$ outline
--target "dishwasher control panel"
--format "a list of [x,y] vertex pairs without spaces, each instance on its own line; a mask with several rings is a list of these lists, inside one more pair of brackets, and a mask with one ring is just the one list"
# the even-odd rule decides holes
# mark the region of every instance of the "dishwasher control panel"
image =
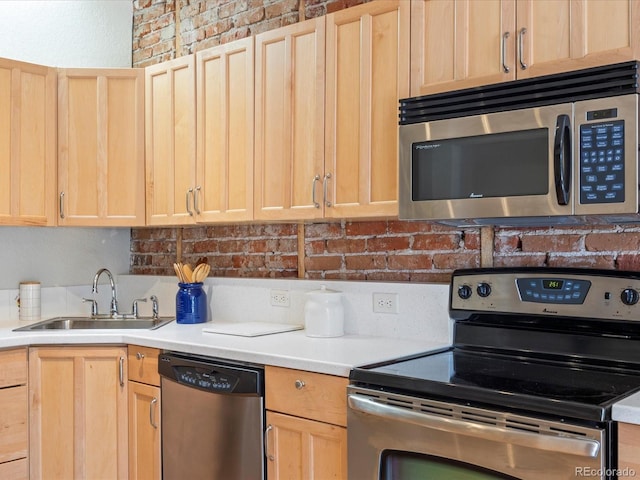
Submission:
[[213,393],[228,394],[237,394],[261,396],[264,394],[264,370],[261,366],[238,364],[234,364],[221,360],[204,357],[172,353],[164,353],[159,356],[158,373],[163,377],[181,384]]
[[203,369],[186,366],[177,366],[173,368],[176,372],[176,377],[179,383],[186,384],[217,392],[233,392],[234,388],[237,384],[239,380],[237,376],[234,376],[227,373],[223,374],[215,370]]

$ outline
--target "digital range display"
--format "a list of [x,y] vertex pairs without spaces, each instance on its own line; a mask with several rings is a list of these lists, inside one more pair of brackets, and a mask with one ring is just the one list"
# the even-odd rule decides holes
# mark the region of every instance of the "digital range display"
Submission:
[[544,279],[546,280],[542,280],[542,285],[544,289],[551,290],[560,290],[562,289],[564,285],[564,281],[562,280],[552,280]]

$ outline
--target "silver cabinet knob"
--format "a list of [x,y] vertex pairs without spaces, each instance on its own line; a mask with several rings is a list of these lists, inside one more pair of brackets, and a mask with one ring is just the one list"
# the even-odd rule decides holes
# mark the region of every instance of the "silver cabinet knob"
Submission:
[[305,387],[305,382],[301,380],[296,380],[295,383],[295,388],[299,390],[300,390]]

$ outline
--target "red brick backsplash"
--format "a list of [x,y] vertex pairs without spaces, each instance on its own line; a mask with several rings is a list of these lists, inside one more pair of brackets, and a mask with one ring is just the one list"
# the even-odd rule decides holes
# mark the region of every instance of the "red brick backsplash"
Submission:
[[[211,276],[277,278],[337,279],[345,280],[447,282],[453,269],[480,267],[480,230],[476,228],[454,228],[426,222],[392,221],[341,222],[306,224],[303,229],[302,251],[298,251],[298,224],[251,224],[173,228],[138,228],[131,231],[131,274],[173,274],[172,263],[177,260],[193,263],[204,257],[212,267]],[[495,267],[540,266],[640,270],[640,227],[593,227],[517,228],[495,228],[491,256]]]
[[172,274],[172,262],[179,260],[193,264],[205,257],[212,268],[211,276],[288,278],[302,276],[309,279],[371,280],[378,281],[447,281],[453,268],[479,267],[479,230],[473,229],[463,230],[418,222],[380,221],[319,223],[304,225],[304,236],[302,252],[298,252],[298,224],[283,224],[187,227],[171,229],[160,228],[156,229],[147,228],[133,229],[131,244],[131,274]]

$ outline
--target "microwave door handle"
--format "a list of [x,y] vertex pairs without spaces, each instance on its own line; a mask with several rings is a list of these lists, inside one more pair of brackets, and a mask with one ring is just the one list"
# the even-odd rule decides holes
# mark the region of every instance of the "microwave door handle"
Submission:
[[571,181],[571,165],[572,161],[571,148],[571,125],[570,116],[563,114],[558,116],[555,130],[554,147],[554,169],[555,185],[557,200],[559,205],[567,205],[569,202],[569,197]]

